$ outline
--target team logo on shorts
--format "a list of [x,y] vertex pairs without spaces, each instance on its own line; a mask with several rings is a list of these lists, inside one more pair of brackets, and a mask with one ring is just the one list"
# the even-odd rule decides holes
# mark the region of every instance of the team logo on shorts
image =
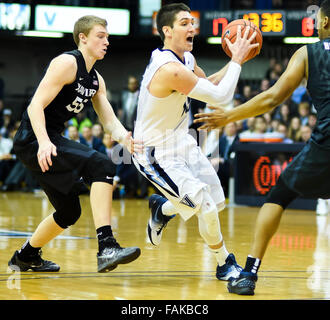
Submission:
[[181,203],[192,208],[196,208],[196,206],[192,200],[190,199],[188,195],[185,195],[181,201],[179,202]]

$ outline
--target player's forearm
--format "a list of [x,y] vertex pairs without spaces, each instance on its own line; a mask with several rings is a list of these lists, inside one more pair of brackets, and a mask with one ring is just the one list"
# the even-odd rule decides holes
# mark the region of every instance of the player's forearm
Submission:
[[226,112],[227,122],[228,123],[257,116],[265,113],[277,106],[280,102],[274,97],[272,93],[268,90],[259,94],[245,103]]
[[214,85],[209,81],[205,79],[199,78],[195,86],[188,94],[189,97],[202,101],[214,106],[219,106],[228,104],[232,100],[234,93],[239,77],[241,70],[241,66],[234,62],[230,62],[225,75],[218,85]]
[[31,103],[27,109],[27,111],[31,124],[32,128],[39,144],[42,142],[47,140],[50,141],[46,128],[46,122],[43,108],[39,106]]
[[107,122],[104,126],[106,132],[110,134],[113,140],[117,141],[119,143],[123,143],[126,136],[127,136],[128,132],[116,117],[114,117],[112,121]]
[[215,85],[219,84],[219,83],[225,75],[228,69],[229,63],[227,63],[222,69],[217,72],[213,74],[208,77],[206,78]]

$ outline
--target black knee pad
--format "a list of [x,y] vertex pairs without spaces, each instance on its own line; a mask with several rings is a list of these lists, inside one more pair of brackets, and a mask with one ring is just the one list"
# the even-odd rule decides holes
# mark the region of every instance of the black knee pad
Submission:
[[62,228],[65,229],[72,225],[76,223],[76,222],[79,218],[81,214],[81,208],[78,196],[77,198],[72,199],[65,204],[53,214],[54,219],[57,224]]
[[271,189],[266,198],[266,203],[274,203],[279,205],[284,209],[296,198],[300,195],[296,192],[288,188],[283,180],[280,176],[275,186]]

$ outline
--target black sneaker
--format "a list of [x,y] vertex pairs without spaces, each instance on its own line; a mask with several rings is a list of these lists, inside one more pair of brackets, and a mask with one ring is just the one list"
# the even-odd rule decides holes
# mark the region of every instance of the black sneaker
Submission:
[[55,263],[51,261],[44,260],[41,258],[42,252],[40,249],[39,252],[37,256],[32,258],[31,261],[27,262],[21,261],[18,256],[18,251],[16,251],[11,259],[8,263],[9,268],[14,271],[18,271],[22,272],[30,270],[37,272],[56,272],[60,270],[60,266]]
[[234,279],[230,280],[227,286],[229,292],[231,293],[235,293],[239,295],[254,295],[255,286],[255,282],[256,282],[258,278],[256,274],[250,272],[246,272],[242,271],[237,279]]
[[147,230],[149,239],[152,244],[156,246],[160,244],[162,233],[165,228],[167,224],[171,219],[175,217],[175,214],[171,216],[167,216],[162,214],[161,210],[161,206],[168,200],[164,197],[157,194],[152,194],[149,199],[149,209],[151,209],[150,218],[148,224]]
[[238,265],[235,258],[234,254],[230,253],[225,261],[225,264],[221,266],[217,265],[216,276],[218,280],[221,280],[228,281],[239,276],[241,271],[244,269]]
[[114,238],[110,238],[105,241],[109,242],[108,246],[104,248],[101,252],[97,253],[98,272],[102,273],[104,272],[108,272],[115,269],[118,264],[125,264],[129,263],[133,261],[139,257],[141,252],[140,248],[134,247],[123,248],[118,244]]

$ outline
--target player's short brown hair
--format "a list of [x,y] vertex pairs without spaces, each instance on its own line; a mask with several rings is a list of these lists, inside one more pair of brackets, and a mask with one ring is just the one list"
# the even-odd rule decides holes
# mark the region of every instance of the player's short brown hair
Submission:
[[164,41],[165,37],[165,36],[162,30],[163,26],[168,26],[172,27],[176,17],[176,14],[180,12],[181,11],[186,11],[190,13],[191,11],[189,7],[183,3],[175,3],[167,5],[166,5],[161,8],[158,13],[156,18],[157,30],[159,34],[162,41]]
[[80,42],[79,38],[79,34],[82,33],[88,36],[89,33],[92,28],[96,25],[101,25],[105,27],[106,29],[107,25],[107,21],[105,19],[95,16],[91,15],[87,15],[82,17],[77,20],[74,26],[73,35],[74,42],[75,42],[78,47]]

